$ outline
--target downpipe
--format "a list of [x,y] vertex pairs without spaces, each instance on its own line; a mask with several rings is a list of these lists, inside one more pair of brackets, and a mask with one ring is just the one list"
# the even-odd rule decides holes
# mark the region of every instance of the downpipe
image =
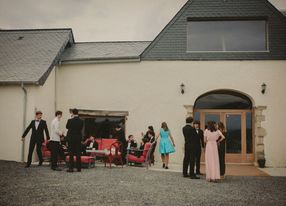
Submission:
[[[21,83],[21,87],[24,93],[24,97],[23,110],[23,132],[25,131],[26,125],[27,109],[27,91],[23,82]],[[25,148],[25,141],[26,140],[22,141],[21,154],[21,161],[24,162]]]

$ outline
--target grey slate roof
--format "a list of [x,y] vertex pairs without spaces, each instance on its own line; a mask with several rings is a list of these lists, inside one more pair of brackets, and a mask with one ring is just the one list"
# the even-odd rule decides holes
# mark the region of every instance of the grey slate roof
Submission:
[[[267,0],[189,0],[152,42],[141,55],[141,60],[286,60],[286,17],[279,11]],[[269,51],[261,52],[187,52],[187,26],[188,18],[198,18],[202,19],[207,18],[218,18],[222,19],[227,18],[243,19],[248,18],[265,18],[268,23],[268,39]]]
[[138,59],[140,55],[144,50],[151,42],[147,41],[129,41],[125,42],[91,42],[77,43],[73,44],[70,48],[66,49],[61,58],[61,62],[76,61],[83,61],[102,60],[106,60],[113,59],[111,60],[122,59]]
[[60,55],[68,43],[74,43],[72,29],[39,29],[37,30],[0,30],[0,84],[18,84],[22,83],[29,84],[38,84],[43,85],[50,72],[57,62]]

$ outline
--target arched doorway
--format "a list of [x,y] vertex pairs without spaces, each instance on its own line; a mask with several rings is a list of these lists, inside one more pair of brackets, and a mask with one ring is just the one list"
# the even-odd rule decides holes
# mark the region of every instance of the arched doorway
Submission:
[[215,90],[204,94],[197,98],[195,102],[194,109],[194,119],[201,121],[201,129],[204,130],[205,126],[208,121],[223,122],[226,128],[226,163],[254,163],[254,140],[253,105],[251,99],[245,95],[235,91],[227,90]]

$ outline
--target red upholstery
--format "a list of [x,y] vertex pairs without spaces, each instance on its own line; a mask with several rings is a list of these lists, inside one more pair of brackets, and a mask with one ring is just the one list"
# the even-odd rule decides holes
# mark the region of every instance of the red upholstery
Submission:
[[51,152],[47,147],[48,139],[47,141],[46,139],[42,145],[42,154],[44,159],[50,159],[51,157]]
[[143,155],[138,158],[137,156],[132,155],[128,155],[128,162],[129,162],[144,163],[145,161],[145,157],[144,159]]
[[95,139],[95,140],[98,144],[98,150],[110,149],[110,146],[118,140],[116,139],[112,139],[103,138],[99,139]]
[[[81,163],[86,164],[92,163],[94,160],[92,157],[88,156],[81,156]],[[69,156],[66,156],[66,161],[69,162],[69,158],[70,160]],[[74,161],[76,161],[76,156],[74,156]]]
[[134,155],[128,154],[127,158],[128,162],[140,163],[144,163],[146,159],[147,154],[151,146],[151,143],[146,143],[144,147],[144,149],[143,154],[139,157],[138,157]]

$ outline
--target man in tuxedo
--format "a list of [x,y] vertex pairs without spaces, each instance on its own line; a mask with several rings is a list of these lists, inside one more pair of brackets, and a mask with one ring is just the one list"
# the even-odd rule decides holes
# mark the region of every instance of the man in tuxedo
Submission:
[[32,156],[34,149],[35,145],[37,146],[36,149],[39,160],[39,164],[37,165],[41,166],[43,162],[42,151],[42,144],[44,141],[44,132],[45,130],[46,137],[48,140],[50,139],[48,130],[47,125],[45,120],[42,120],[42,113],[41,111],[37,111],[36,113],[35,120],[32,120],[31,122],[24,132],[22,136],[22,141],[24,141],[24,139],[31,129],[32,129],[32,132],[30,140],[29,148],[28,159],[27,163],[25,167],[27,168],[30,167],[32,160]]
[[125,137],[125,133],[121,126],[120,125],[116,125],[115,130],[114,138],[115,137],[120,143],[121,141],[122,147],[122,160],[123,164],[126,164],[126,160],[127,148],[126,150],[127,146],[127,142]]
[[204,133],[200,128],[200,121],[195,121],[194,123],[194,127],[196,131],[197,136],[198,135],[200,143],[200,148],[199,146],[197,152],[196,150],[195,159],[196,173],[197,175],[201,175],[200,168],[200,162],[201,152],[201,148],[204,148]]
[[66,125],[66,129],[68,129],[67,136],[68,145],[69,155],[70,160],[69,163],[69,170],[68,168],[67,172],[73,172],[74,164],[74,155],[76,155],[76,163],[77,171],[80,172],[81,172],[81,148],[82,134],[83,124],[83,120],[80,119],[78,115],[78,111],[77,109],[73,109],[72,112],[72,118],[68,120],[67,124]]
[[[195,157],[199,149],[198,149],[200,146],[199,136],[196,134],[196,130],[194,129],[192,125],[193,119],[192,117],[188,117],[187,119],[186,117],[186,126],[183,127],[183,133],[185,140],[185,151],[183,163],[183,176],[185,177],[189,177],[192,179],[201,179],[195,175],[194,170],[195,161]],[[189,169],[190,173],[189,175],[188,173],[188,167],[191,169]]]

